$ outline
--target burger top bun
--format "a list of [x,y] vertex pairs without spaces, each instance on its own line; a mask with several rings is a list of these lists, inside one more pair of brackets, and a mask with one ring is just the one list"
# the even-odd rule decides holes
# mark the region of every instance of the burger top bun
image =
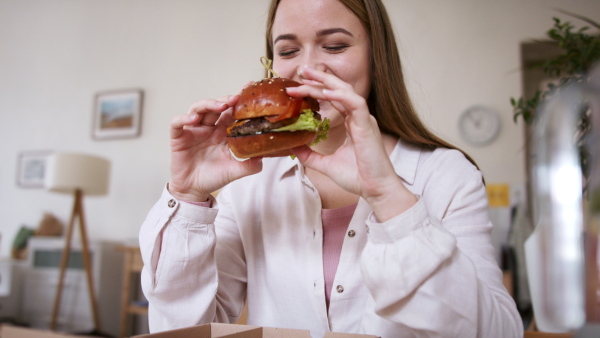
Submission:
[[312,97],[296,98],[289,96],[285,90],[286,87],[293,87],[300,86],[300,83],[290,79],[284,78],[267,78],[262,80],[255,82],[241,91],[240,97],[233,110],[233,118],[237,120],[255,118],[265,116],[276,116],[288,113],[292,110],[298,113],[305,109],[309,109],[313,111],[319,111],[319,102]]

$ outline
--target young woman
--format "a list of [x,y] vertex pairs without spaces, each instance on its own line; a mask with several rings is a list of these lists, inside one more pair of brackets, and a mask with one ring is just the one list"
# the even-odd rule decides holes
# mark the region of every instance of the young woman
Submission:
[[[140,243],[145,265],[142,276],[143,289],[150,303],[149,320],[152,332],[211,322],[235,322],[247,303],[249,325],[309,329],[316,338],[328,331],[371,334],[383,337],[439,336],[444,337],[522,337],[522,323],[514,303],[504,287],[491,242],[487,200],[481,172],[464,154],[431,134],[419,120],[408,98],[393,32],[384,7],[380,0],[272,0],[267,29],[267,52],[279,76],[301,81],[304,85],[286,90],[293,97],[312,96],[320,101],[320,114],[332,121],[328,139],[312,147],[294,148],[297,158],[255,158],[241,163],[231,158],[225,139],[225,127],[232,122],[231,108],[240,96],[194,102],[188,114],[174,117],[171,126],[171,180],[141,228]],[[223,188],[216,201],[208,193]]]

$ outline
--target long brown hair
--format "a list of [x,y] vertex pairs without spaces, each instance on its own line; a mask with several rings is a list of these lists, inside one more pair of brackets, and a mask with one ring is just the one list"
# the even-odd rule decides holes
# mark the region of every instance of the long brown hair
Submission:
[[[370,38],[372,52],[371,61],[371,88],[367,101],[370,112],[376,119],[381,132],[398,137],[408,143],[431,149],[442,147],[460,150],[470,162],[477,166],[473,159],[463,151],[436,136],[423,124],[415,110],[411,101],[405,84],[398,50],[392,26],[385,8],[380,0],[338,0],[358,17],[365,28]],[[274,59],[273,50],[272,27],[280,0],[272,0],[269,8],[266,35],[266,49],[268,59]]]

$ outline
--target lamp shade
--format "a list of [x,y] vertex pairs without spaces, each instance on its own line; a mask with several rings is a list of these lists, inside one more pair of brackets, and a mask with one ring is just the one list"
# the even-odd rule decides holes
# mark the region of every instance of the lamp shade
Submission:
[[47,190],[55,192],[68,193],[73,193],[77,188],[87,195],[105,195],[108,191],[110,166],[110,162],[106,159],[99,157],[83,154],[58,152],[49,156],[47,166],[47,170],[44,183]]

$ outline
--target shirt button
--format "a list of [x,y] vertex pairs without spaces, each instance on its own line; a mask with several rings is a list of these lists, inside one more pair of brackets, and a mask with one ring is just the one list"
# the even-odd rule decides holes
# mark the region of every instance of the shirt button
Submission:
[[343,293],[344,291],[344,287],[341,285],[339,285],[336,287],[336,291],[339,293]]
[[355,232],[354,230],[350,230],[349,232],[348,230],[348,236],[350,237],[354,237],[356,233]]
[[168,202],[168,207],[171,208],[175,207],[176,203],[177,202],[173,199],[170,199]]

